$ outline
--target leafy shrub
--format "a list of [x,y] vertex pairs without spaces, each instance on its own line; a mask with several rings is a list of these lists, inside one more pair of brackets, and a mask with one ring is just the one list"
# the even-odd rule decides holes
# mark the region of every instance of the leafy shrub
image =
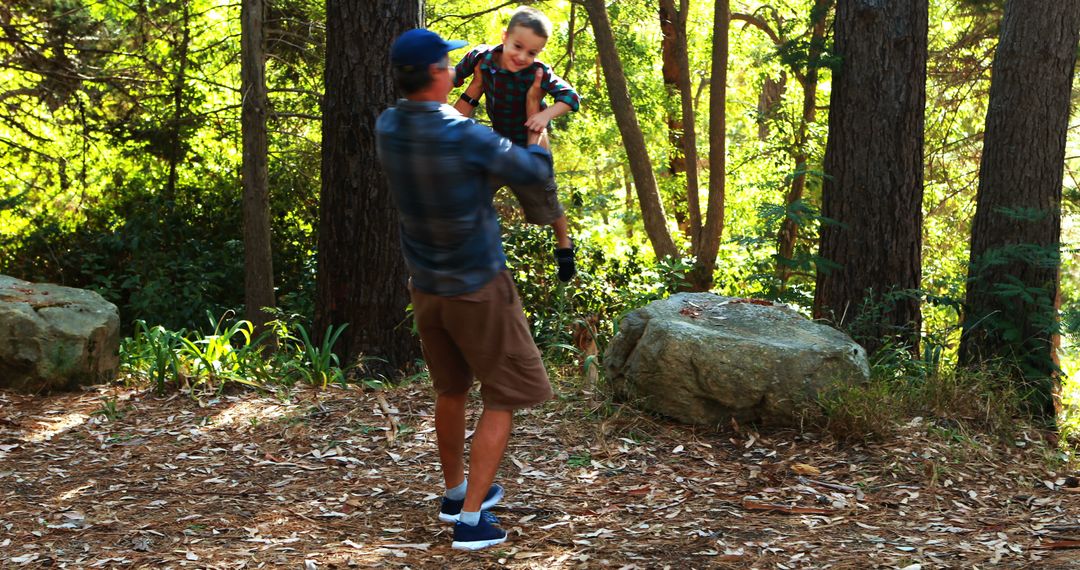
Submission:
[[587,320],[595,321],[601,344],[612,335],[616,322],[624,313],[671,294],[681,284],[690,265],[686,260],[667,260],[654,264],[645,261],[645,255],[633,246],[622,256],[607,254],[602,248],[586,239],[575,241],[578,274],[568,285],[558,281],[553,257],[554,241],[547,228],[523,223],[504,223],[504,241],[508,261],[536,342],[542,348],[567,348],[572,346],[571,332],[574,326],[583,326]]
[[[124,330],[141,320],[171,329],[190,329],[200,326],[204,313],[242,312],[244,280],[241,203],[235,179],[209,179],[203,188],[179,187],[176,201],[164,201],[143,179],[118,180],[113,192],[83,210],[83,218],[77,222],[44,215],[31,224],[28,233],[0,247],[0,272],[28,280],[50,282],[94,290],[119,307]],[[314,212],[279,203],[281,215],[273,219],[275,285],[283,292],[280,302],[285,310],[313,315],[314,263],[312,232]]]
[[299,322],[272,321],[270,331],[258,337],[254,337],[251,323],[244,320],[229,320],[227,314],[216,320],[208,314],[211,332],[207,334],[183,329],[172,331],[159,325],[151,327],[143,321],[136,322],[134,335],[121,343],[121,367],[133,383],[148,382],[156,392],[179,390],[195,395],[210,392],[220,392],[230,386],[239,385],[267,390],[292,387],[298,380],[317,388],[324,388],[331,383],[347,383],[346,370],[339,367],[339,357],[331,350],[345,327],[330,327],[320,345],[313,344],[306,329]]

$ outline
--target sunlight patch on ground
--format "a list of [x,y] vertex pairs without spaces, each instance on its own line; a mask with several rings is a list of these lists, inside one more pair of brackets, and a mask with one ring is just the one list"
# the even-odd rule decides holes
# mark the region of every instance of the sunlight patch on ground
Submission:
[[59,496],[59,502],[66,502],[80,496],[83,491],[94,486],[95,482],[94,480],[90,480],[89,482],[75,487],[65,492]]
[[260,422],[284,416],[286,412],[286,407],[271,401],[247,400],[234,403],[213,418],[210,423],[217,428],[222,428],[230,426],[237,427],[251,426]]
[[81,412],[73,412],[54,418],[35,418],[40,428],[23,435],[21,439],[26,442],[35,443],[50,440],[56,435],[65,431],[83,424],[89,419],[89,415]]

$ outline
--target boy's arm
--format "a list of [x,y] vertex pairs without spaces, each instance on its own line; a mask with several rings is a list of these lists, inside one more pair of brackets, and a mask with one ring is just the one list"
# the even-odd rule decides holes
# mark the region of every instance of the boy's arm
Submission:
[[540,76],[540,88],[546,93],[551,94],[555,100],[554,104],[540,112],[527,118],[525,125],[531,131],[538,131],[544,129],[552,119],[580,109],[580,97],[574,89],[564,80],[555,74],[551,68],[545,65],[539,70]]
[[539,132],[545,130],[549,122],[553,119],[570,112],[573,109],[568,105],[560,100],[551,106],[529,117],[525,123],[526,128],[531,132]]
[[479,104],[480,98],[483,94],[483,80],[478,61],[472,73],[472,79],[462,95],[454,102],[453,107],[461,114],[466,117],[473,117],[476,108]]
[[566,81],[554,73],[554,70],[545,65],[543,68],[544,75],[542,79],[541,86],[543,90],[552,96],[556,103],[563,103],[569,107],[560,114],[564,114],[570,111],[578,111],[580,107],[580,96]]
[[479,46],[471,50],[454,66],[454,78],[453,83],[454,87],[459,87],[463,85],[466,78],[473,74],[475,69],[478,65],[482,54],[480,50],[486,46]]

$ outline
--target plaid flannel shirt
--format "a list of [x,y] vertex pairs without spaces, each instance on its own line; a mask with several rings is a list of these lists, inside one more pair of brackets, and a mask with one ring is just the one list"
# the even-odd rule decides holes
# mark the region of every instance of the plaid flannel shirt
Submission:
[[[526,92],[534,81],[537,67],[543,71],[541,88],[557,101],[565,102],[575,112],[580,108],[580,98],[577,92],[564,80],[555,74],[551,67],[538,61],[518,72],[511,72],[495,64],[492,56],[503,51],[503,45],[493,46],[481,45],[467,53],[455,67],[455,86],[464,85],[465,79],[472,75],[478,61],[482,73],[487,112],[495,131],[509,138],[516,144],[525,144],[527,140],[525,105]],[[541,109],[547,106],[541,100]]]
[[390,190],[399,216],[402,251],[415,288],[427,293],[448,296],[465,294],[479,289],[507,267],[498,218],[492,202],[493,195],[487,176],[495,175],[511,183],[538,184],[553,176],[551,155],[540,146],[518,147],[488,128],[462,116],[450,106],[435,102],[400,99],[396,106],[383,112],[376,122],[376,152],[388,178]]

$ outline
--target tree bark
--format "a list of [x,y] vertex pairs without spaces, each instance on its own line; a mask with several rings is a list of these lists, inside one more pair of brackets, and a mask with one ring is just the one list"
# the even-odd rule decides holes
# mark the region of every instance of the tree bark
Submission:
[[726,183],[726,83],[729,54],[729,41],[730,13],[729,0],[715,0],[711,66],[709,108],[709,189],[705,223],[697,252],[698,266],[696,270],[696,288],[703,291],[712,288],[713,275],[724,226]]
[[666,219],[644,137],[629,95],[625,75],[616,48],[614,36],[603,0],[582,0],[593,26],[598,53],[613,111],[624,143],[638,198],[647,235],[658,258],[679,255],[666,224]]
[[1001,358],[1018,365],[1027,388],[1034,388],[1033,402],[1046,418],[1053,418],[1056,368],[1054,347],[1059,279],[1062,183],[1072,81],[1080,32],[1080,1],[1009,0],[1005,6],[1000,38],[994,59],[972,235],[964,327],[960,348],[960,362],[970,365]]
[[243,156],[242,163],[245,308],[245,318],[254,325],[256,334],[265,333],[267,322],[273,318],[263,308],[275,306],[273,266],[272,261],[268,171],[268,148],[266,122],[269,103],[265,81],[264,28],[265,0],[241,0],[241,75],[242,111],[241,117]]
[[[674,0],[660,0],[658,12],[661,32],[662,75],[666,94],[669,101],[682,95],[680,79],[682,74],[680,67],[685,59],[678,56],[680,42],[678,29],[679,23],[678,13],[674,5]],[[684,138],[684,113],[678,113],[668,110],[665,121],[668,128],[669,156],[667,173],[673,177],[686,172],[688,163]],[[672,212],[678,228],[688,239],[693,240],[689,198],[685,204],[678,203],[677,199]]]
[[[699,194],[698,159],[696,133],[696,118],[693,103],[693,89],[690,77],[687,31],[688,0],[680,0],[680,8],[675,14],[676,34],[675,55],[677,62],[677,87],[680,95],[681,111],[681,118],[683,126],[682,147],[686,169],[686,191],[692,249],[695,256],[699,255],[702,235],[702,221]],[[661,0],[662,4],[674,0]]]
[[888,2],[861,0],[840,0],[835,19],[835,51],[843,63],[833,76],[828,138],[824,160],[823,215],[838,222],[821,228],[821,256],[839,265],[832,269],[818,265],[814,315],[847,328],[872,353],[890,338],[917,350],[921,320],[918,296],[904,293],[920,287],[923,177],[923,145],[928,16],[928,0],[896,0]]
[[567,59],[566,68],[562,76],[567,82],[572,84],[571,75],[574,66],[575,56],[575,41],[577,33],[576,24],[576,4],[570,4],[570,10],[568,27],[569,31],[567,43]]
[[384,174],[376,159],[374,126],[378,115],[395,101],[396,96],[389,64],[389,47],[395,37],[406,30],[421,26],[424,2],[417,0],[372,0],[361,2],[327,0],[327,40],[323,120],[322,166],[315,327],[320,339],[329,325],[349,325],[334,351],[350,363],[362,355],[386,359],[377,371],[389,375],[419,356],[418,343],[411,333],[404,311],[410,300],[406,287],[408,276],[400,249],[398,219]]

